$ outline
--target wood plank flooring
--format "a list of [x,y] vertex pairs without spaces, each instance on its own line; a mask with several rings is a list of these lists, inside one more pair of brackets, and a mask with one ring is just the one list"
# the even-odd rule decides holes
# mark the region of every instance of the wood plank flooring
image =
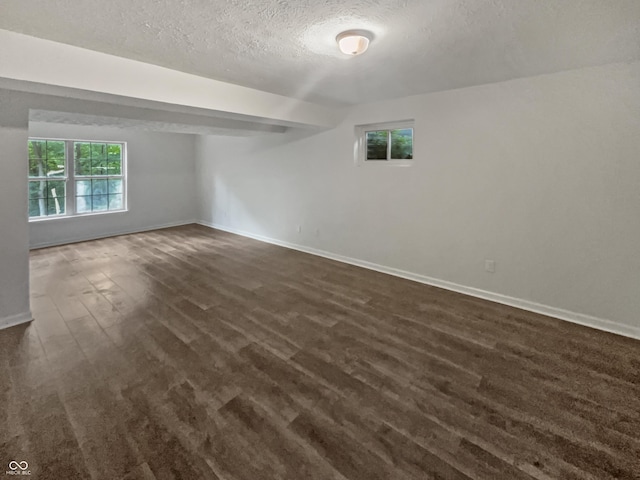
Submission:
[[33,324],[0,331],[0,477],[9,461],[27,461],[33,479],[222,479],[226,480],[307,479],[373,480],[378,479],[640,479],[640,342],[203,227],[193,225],[34,251],[31,256]]

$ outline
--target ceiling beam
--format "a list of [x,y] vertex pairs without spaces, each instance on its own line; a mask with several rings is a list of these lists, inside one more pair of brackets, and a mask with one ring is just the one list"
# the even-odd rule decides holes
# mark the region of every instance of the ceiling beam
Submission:
[[25,90],[32,88],[46,94],[46,86],[64,90],[69,97],[75,97],[74,92],[92,93],[134,99],[221,113],[233,116],[259,118],[267,123],[291,126],[304,126],[330,128],[337,124],[341,115],[340,111],[308,102],[241,86],[218,81],[141,62],[12,32],[0,29],[0,80],[23,83]]

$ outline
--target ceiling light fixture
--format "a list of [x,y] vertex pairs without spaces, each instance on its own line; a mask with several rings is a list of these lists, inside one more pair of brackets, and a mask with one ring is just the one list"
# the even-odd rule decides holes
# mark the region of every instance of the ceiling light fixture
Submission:
[[336,38],[336,40],[342,53],[352,56],[360,55],[366,51],[369,45],[371,38],[371,34],[368,32],[360,30],[351,30],[340,33]]

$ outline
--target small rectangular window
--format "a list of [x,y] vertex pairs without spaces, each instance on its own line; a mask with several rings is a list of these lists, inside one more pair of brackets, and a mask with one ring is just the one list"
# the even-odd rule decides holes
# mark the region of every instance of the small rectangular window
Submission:
[[357,153],[356,163],[361,164],[366,163],[377,164],[400,165],[406,166],[411,164],[411,160],[413,160],[414,134],[413,121],[403,121],[401,122],[391,122],[382,124],[362,125],[356,127]]
[[125,144],[113,142],[98,142],[67,140],[32,139],[28,140],[29,162],[29,219],[38,219],[56,216],[67,216],[114,211],[122,211],[126,209]]

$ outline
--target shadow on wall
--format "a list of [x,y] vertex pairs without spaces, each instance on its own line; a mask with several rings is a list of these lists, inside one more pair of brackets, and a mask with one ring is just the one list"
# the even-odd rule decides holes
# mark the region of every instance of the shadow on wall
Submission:
[[[295,241],[296,224],[303,224],[305,201],[299,190],[310,188],[297,180],[309,174],[307,159],[293,154],[301,149],[296,144],[328,131],[324,129],[293,129],[284,134],[276,134],[254,137],[217,139],[213,137],[203,137],[204,146],[200,154],[200,161],[207,165],[201,178],[206,205],[201,219],[207,222],[240,230],[254,234]],[[287,221],[279,211],[279,206],[287,205]],[[300,220],[291,225],[291,212]],[[283,154],[289,149],[293,150],[291,155]],[[214,161],[216,157],[220,158],[219,162]],[[214,150],[216,154],[207,154]]]

